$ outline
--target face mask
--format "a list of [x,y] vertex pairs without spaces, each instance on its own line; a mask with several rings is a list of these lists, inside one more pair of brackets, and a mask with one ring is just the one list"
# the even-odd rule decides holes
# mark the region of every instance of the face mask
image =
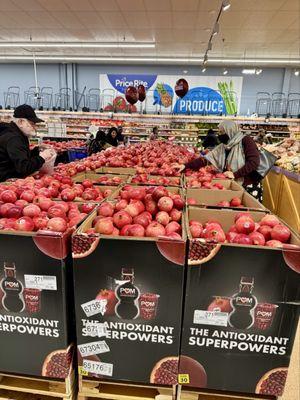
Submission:
[[30,124],[28,120],[24,119],[21,119],[16,122],[16,123],[19,128],[23,133],[25,136],[29,137],[33,137],[37,135],[37,133],[34,127]]
[[221,143],[226,144],[227,144],[229,140],[229,136],[225,133],[223,134],[218,135],[218,138]]

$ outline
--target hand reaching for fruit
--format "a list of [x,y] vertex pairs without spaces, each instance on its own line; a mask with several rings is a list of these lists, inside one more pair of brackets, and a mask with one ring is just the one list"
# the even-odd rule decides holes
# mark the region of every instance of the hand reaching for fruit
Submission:
[[173,164],[172,167],[173,169],[177,169],[179,173],[180,172],[181,172],[185,169],[185,165],[183,164]]
[[226,177],[226,178],[230,179],[234,179],[234,175],[232,171],[225,171],[224,174]]

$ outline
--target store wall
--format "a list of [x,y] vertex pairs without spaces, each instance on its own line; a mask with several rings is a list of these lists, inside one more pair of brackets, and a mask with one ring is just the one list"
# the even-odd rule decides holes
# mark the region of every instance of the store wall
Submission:
[[[174,66],[162,65],[158,66],[142,65],[136,66],[116,65],[78,64],[72,69],[71,65],[59,64],[38,64],[38,80],[40,87],[47,86],[52,86],[55,93],[68,82],[70,88],[73,81],[75,86],[80,92],[86,86],[87,90],[90,88],[99,88],[99,74],[104,73],[142,73],[184,76],[183,70],[188,70],[186,76],[191,75],[202,75],[201,68],[197,66]],[[244,76],[241,104],[240,110],[242,114],[251,113],[255,111],[256,94],[258,91],[275,92],[300,92],[300,78],[295,76],[291,69],[277,68],[272,68],[264,69],[261,75],[256,76],[243,75],[240,68],[229,68],[229,76]],[[4,105],[3,93],[10,85],[19,86],[21,90],[21,101],[24,101],[23,93],[30,86],[34,86],[34,73],[32,64],[0,64],[0,104]],[[206,70],[205,74],[215,76],[222,75],[222,68],[211,67]],[[71,79],[72,71],[75,76]]]

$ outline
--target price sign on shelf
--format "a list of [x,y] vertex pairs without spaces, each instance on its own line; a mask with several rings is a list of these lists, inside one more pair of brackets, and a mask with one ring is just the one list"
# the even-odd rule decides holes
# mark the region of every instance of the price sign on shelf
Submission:
[[107,376],[112,376],[113,372],[113,364],[93,361],[87,360],[83,360],[83,367],[82,365],[83,370],[92,374]]

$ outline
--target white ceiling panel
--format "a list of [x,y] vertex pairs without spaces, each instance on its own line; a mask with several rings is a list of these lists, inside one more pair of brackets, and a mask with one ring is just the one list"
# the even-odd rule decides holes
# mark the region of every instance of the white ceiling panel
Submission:
[[199,0],[172,0],[172,7],[174,11],[197,11],[199,6]]
[[116,4],[116,0],[90,0],[90,2],[93,6],[95,10],[102,11],[119,11],[119,8],[117,2]]
[[120,9],[121,10],[125,12],[126,11],[143,11],[145,10],[145,6],[143,0],[116,0],[117,3]]
[[286,0],[280,9],[286,11],[300,11],[300,1],[298,0]]
[[125,20],[123,15],[119,12],[99,12],[98,10],[99,15],[100,15],[104,22],[104,26],[100,27],[99,26],[99,31],[104,30],[106,25],[107,28],[113,29],[116,29],[127,28],[127,24]]
[[60,12],[53,12],[50,14],[66,28],[69,29],[84,28],[83,24],[80,21],[74,12],[67,12],[64,11]]
[[170,11],[171,9],[171,1],[169,0],[144,0],[145,6],[146,6],[146,10],[151,11]]
[[93,11],[94,9],[94,8],[90,2],[89,0],[83,0],[85,1],[79,0],[64,0],[65,4],[67,5],[70,10],[75,11]]
[[4,11],[18,11],[19,9],[20,8],[16,5],[10,0],[0,0],[0,8],[1,12]]
[[[39,4],[46,10],[51,11],[68,11],[69,9],[65,3],[64,4],[63,0],[38,0]],[[25,4],[25,0],[23,1]]]
[[172,13],[168,12],[148,12],[149,20],[150,18],[150,23],[151,27],[157,28],[160,29],[167,29],[172,28]]
[[135,12],[123,12],[123,15],[126,21],[129,28],[139,29],[146,28],[150,28],[150,25],[147,13],[145,12],[133,11]]
[[46,29],[50,29],[63,28],[63,24],[61,23],[50,14],[49,12],[45,11],[33,11],[35,12],[31,12],[30,15],[34,21],[36,21],[40,24]]
[[85,27],[94,28],[96,28],[104,24],[103,20],[101,17],[100,13],[88,11],[85,11],[81,12],[75,12],[75,14],[76,16]]
[[44,10],[43,6],[40,4],[38,0],[25,0],[27,1],[21,0],[12,0],[12,3],[17,6],[19,10],[23,10],[27,12],[36,11],[40,11]]
[[284,29],[290,27],[294,22],[298,23],[298,27],[300,26],[300,22],[299,17],[300,19],[299,13],[297,16],[297,13],[290,11],[279,11],[281,12],[276,12],[269,21],[266,27],[268,29],[274,29],[274,27],[280,27],[280,29]]
[[183,12],[174,12],[173,15],[173,27],[177,29],[191,29],[196,28],[197,14],[194,12],[187,12],[181,11]]

